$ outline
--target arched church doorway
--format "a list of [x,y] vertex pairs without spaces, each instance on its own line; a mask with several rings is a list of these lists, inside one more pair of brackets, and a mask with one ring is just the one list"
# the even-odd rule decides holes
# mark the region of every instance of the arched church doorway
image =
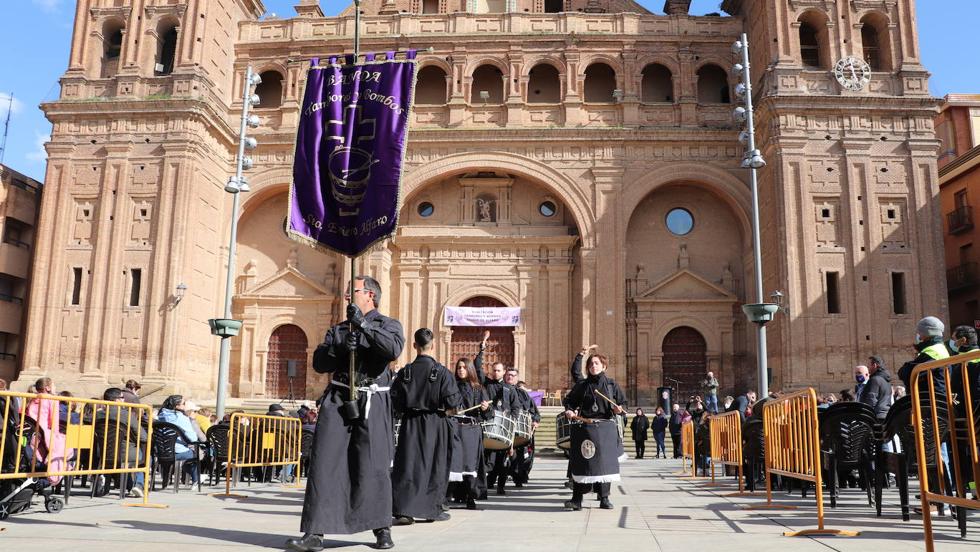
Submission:
[[707,348],[705,339],[698,331],[690,327],[682,326],[672,330],[665,336],[662,347],[663,357],[663,373],[664,385],[677,388],[675,399],[679,404],[684,405],[690,396],[701,394],[700,385],[705,376],[707,369],[706,352]]
[[266,371],[266,396],[277,398],[287,398],[292,393],[294,399],[304,399],[307,369],[307,352],[308,342],[305,334],[302,329],[295,325],[287,324],[275,329],[269,339],[268,356]]
[[[454,327],[452,333],[450,362],[454,362],[461,357],[473,358],[477,355],[484,331],[490,329],[490,334],[487,347],[484,353],[484,370],[488,371],[493,363],[500,362],[509,367],[514,366],[514,355],[515,351],[513,327],[494,327],[490,328],[474,327]],[[465,301],[459,306],[466,307],[506,307],[504,303],[492,297],[478,296]]]

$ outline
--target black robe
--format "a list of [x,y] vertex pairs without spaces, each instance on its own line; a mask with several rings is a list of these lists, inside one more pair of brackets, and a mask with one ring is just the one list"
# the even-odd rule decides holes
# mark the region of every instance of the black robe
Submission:
[[425,519],[435,519],[442,511],[440,507],[445,498],[449,480],[453,428],[446,416],[446,410],[456,409],[459,404],[459,393],[452,374],[430,356],[421,355],[399,372],[392,385],[391,396],[394,409],[402,418],[392,474],[394,515]]
[[[366,409],[369,392],[359,392],[360,419],[348,423],[339,414],[339,406],[350,397],[348,387],[332,383],[325,391],[321,401],[312,450],[300,531],[317,534],[350,534],[372,529],[391,527],[391,489],[390,468],[394,450],[390,401],[387,390],[370,393],[370,412]],[[372,383],[383,389],[391,384],[392,372],[387,366],[401,354],[405,341],[401,323],[374,310],[366,315],[356,356],[358,387],[369,387]],[[347,385],[349,353],[344,341],[348,331],[348,323],[341,323],[329,330],[323,343],[317,347],[313,359],[313,368],[319,373],[332,373],[334,382]]]

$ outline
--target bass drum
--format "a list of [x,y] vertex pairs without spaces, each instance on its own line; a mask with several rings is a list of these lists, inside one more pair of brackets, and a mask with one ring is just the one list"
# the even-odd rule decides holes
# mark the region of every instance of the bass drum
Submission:
[[533,432],[533,422],[531,414],[525,411],[521,411],[516,421],[514,439],[514,446],[521,447],[530,443]]
[[513,420],[506,414],[500,411],[495,411],[493,420],[482,423],[483,433],[483,442],[485,450],[505,450],[511,448],[514,442],[515,424]]
[[568,450],[571,445],[571,434],[572,426],[578,423],[568,419],[563,412],[557,415],[556,422],[556,446],[561,449]]

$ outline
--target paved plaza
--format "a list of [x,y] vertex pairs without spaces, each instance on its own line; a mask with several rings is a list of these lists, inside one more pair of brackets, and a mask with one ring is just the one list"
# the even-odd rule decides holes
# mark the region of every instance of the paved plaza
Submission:
[[[599,510],[595,500],[586,500],[583,512],[564,512],[560,506],[570,493],[562,487],[566,463],[556,456],[537,459],[531,484],[481,504],[483,511],[453,510],[451,521],[393,528],[396,550],[429,552],[471,550],[543,550],[604,552],[621,551],[676,551],[734,549],[760,552],[773,550],[910,551],[924,550],[920,517],[904,524],[898,513],[897,492],[886,494],[886,515],[876,519],[859,489],[848,489],[836,510],[827,509],[827,527],[862,530],[861,537],[790,538],[782,536],[783,531],[816,527],[814,499],[800,500],[798,490],[792,498],[778,492],[778,501],[800,505],[797,511],[748,511],[742,505],[764,502],[764,494],[757,498],[730,498],[722,496],[735,490],[730,477],[726,485],[715,487],[675,476],[681,464],[674,460],[630,460],[623,465],[623,481],[612,488],[613,511]],[[0,550],[40,550],[95,551],[109,548],[154,551],[281,549],[286,538],[297,534],[303,491],[275,486],[254,486],[238,489],[245,499],[218,498],[205,493],[168,491],[152,494],[152,502],[167,504],[169,509],[122,508],[116,499],[75,496],[61,514],[46,514],[41,504],[0,524]],[[976,550],[980,542],[980,527],[977,513],[972,514],[968,539],[960,540],[952,519],[937,521],[937,550]],[[332,545],[349,551],[368,550],[373,537],[369,532],[334,538]]]

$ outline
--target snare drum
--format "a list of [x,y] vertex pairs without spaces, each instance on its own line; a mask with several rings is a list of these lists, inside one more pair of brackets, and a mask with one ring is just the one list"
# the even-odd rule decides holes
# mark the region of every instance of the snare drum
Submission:
[[530,443],[533,432],[533,422],[531,414],[525,411],[521,411],[516,421],[514,439],[514,445],[518,447],[524,446]]
[[564,413],[562,413],[557,415],[556,422],[557,429],[556,436],[556,446],[567,451],[571,445],[571,428],[576,423],[566,417]]
[[482,423],[484,448],[488,450],[505,450],[510,448],[514,442],[515,424],[513,420],[505,413],[500,411],[494,411],[494,416],[493,420]]

